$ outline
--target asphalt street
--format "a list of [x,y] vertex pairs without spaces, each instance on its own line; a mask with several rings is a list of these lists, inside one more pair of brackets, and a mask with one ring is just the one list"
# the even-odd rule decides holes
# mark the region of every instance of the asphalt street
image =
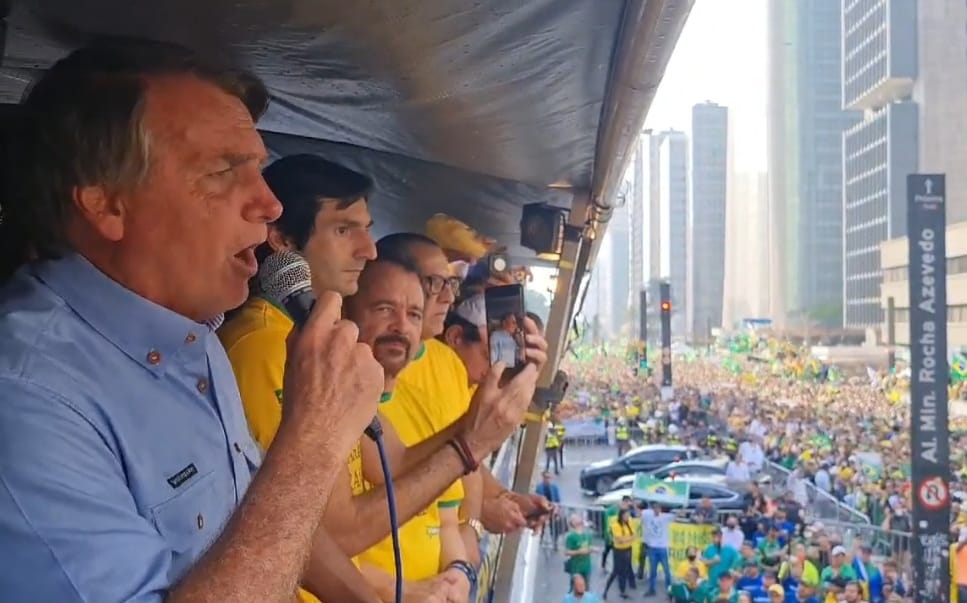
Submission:
[[[580,489],[579,480],[580,469],[589,463],[614,457],[616,450],[604,446],[590,447],[568,446],[565,450],[565,466],[560,475],[554,478],[560,491],[563,507],[578,507],[590,505],[592,498],[584,495]],[[539,552],[540,562],[535,589],[535,603],[560,603],[568,591],[568,579],[563,570],[564,556],[553,548],[546,537]],[[592,556],[595,569],[591,582],[592,591],[601,594],[608,574],[600,570],[600,554],[596,553]],[[636,590],[629,591],[630,601],[652,603],[667,602],[666,598],[644,597],[645,585],[639,583]],[[609,594],[608,603],[615,603],[623,601],[618,594],[617,584],[614,584]],[[563,535],[558,547],[563,549]],[[541,458],[541,469],[543,469],[545,460]]]

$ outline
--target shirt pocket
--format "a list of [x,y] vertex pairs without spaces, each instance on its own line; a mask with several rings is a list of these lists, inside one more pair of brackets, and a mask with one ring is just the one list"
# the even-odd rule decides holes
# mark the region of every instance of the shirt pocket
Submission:
[[230,513],[223,496],[219,490],[215,472],[211,471],[193,482],[188,488],[166,501],[155,506],[150,509],[151,518],[156,528],[176,555],[189,554],[192,558],[200,555],[217,536],[224,522]]

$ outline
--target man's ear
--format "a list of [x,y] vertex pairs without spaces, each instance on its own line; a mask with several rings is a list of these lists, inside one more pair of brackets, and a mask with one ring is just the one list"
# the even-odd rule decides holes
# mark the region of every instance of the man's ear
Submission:
[[296,251],[296,247],[291,238],[284,235],[278,227],[270,224],[268,227],[267,243],[274,253],[282,251]]
[[462,327],[458,325],[452,325],[444,331],[443,337],[445,342],[450,348],[455,349],[461,344],[463,343],[463,334]]
[[124,235],[124,223],[125,209],[123,200],[120,195],[111,195],[104,186],[75,186],[72,191],[72,203],[82,219],[102,237],[113,242],[120,241]]

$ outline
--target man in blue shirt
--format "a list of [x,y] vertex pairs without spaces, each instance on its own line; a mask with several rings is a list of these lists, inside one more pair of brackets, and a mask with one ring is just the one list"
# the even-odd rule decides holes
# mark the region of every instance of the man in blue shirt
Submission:
[[[334,292],[321,295],[305,325],[289,339],[283,415],[275,440],[263,459],[248,433],[232,370],[210,326],[224,312],[243,303],[257,266],[253,249],[266,239],[266,224],[278,218],[281,206],[263,182],[260,167],[267,153],[253,123],[267,106],[268,92],[254,76],[211,64],[183,48],[163,43],[115,40],[85,47],[57,63],[30,90],[17,125],[17,154],[9,171],[0,232],[11,266],[0,267],[0,512],[0,592],[5,600],[75,602],[292,601],[307,571],[328,601],[378,601],[319,525],[336,477],[342,474],[351,449],[376,412],[384,375],[368,347],[357,343],[357,327],[340,319],[342,301]],[[525,401],[518,412],[468,416],[471,427],[491,420],[519,426]],[[445,461],[458,470],[465,465],[456,449]]]
[[[266,224],[279,216],[280,206],[261,178],[260,165],[267,154],[253,123],[268,103],[268,92],[255,77],[207,63],[186,49],[162,43],[114,40],[85,47],[57,63],[34,86],[23,103],[0,240],[19,244],[5,260],[21,260],[17,272],[5,271],[0,297],[0,556],[0,592],[10,601],[284,601],[294,597],[310,552],[324,555],[333,543],[316,529],[340,466],[375,410],[383,374],[368,349],[356,345],[355,327],[339,319],[339,297],[324,296],[300,336],[291,340],[285,423],[264,462],[249,435],[232,372],[224,352],[207,323],[244,300],[256,267],[254,248],[266,238]],[[372,601],[372,594],[351,583],[337,593],[351,600]],[[355,572],[346,564],[312,564],[313,572]]]
[[561,498],[557,484],[553,483],[550,473],[546,471],[542,475],[542,481],[536,486],[535,493],[545,498],[555,506],[549,522],[542,528],[540,537],[543,542],[545,533],[549,533],[553,547],[556,551],[558,544],[558,539],[561,533],[565,518],[556,516],[558,506],[561,502]]

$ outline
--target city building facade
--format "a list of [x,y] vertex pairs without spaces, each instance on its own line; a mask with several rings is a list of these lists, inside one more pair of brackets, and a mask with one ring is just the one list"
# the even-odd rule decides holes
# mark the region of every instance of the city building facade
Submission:
[[729,108],[707,101],[692,107],[690,165],[690,189],[688,197],[687,264],[687,332],[693,341],[705,341],[711,337],[711,329],[721,327],[722,323],[725,271],[725,253],[726,215],[730,174],[729,147]]

